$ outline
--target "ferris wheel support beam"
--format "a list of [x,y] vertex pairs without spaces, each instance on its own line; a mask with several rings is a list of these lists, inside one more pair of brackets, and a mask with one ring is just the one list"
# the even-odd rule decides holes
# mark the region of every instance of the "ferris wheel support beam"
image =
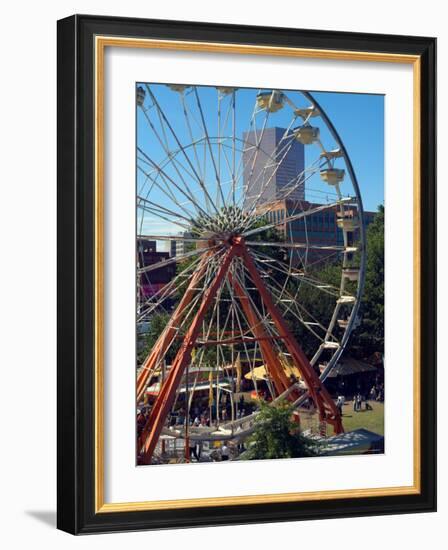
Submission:
[[[230,243],[213,281],[204,294],[198,310],[194,317],[154,404],[140,438],[140,457],[143,463],[149,464],[168,415],[176,397],[176,391],[181,381],[184,371],[191,360],[191,354],[196,343],[206,314],[226,277],[235,290],[238,299],[256,337],[260,339],[259,343],[266,365],[279,393],[283,393],[291,385],[277,356],[266,339],[266,333],[261,320],[252,307],[244,288],[229,268],[235,255],[240,257],[260,295],[267,310],[286,346],[308,389],[308,393],[319,411],[320,420],[332,425],[336,434],[344,432],[339,412],[334,402],[284,321],[282,316],[261,278],[244,242],[244,238],[238,237]],[[175,323],[171,322],[157,342],[147,361],[138,382],[138,396],[143,395],[149,376],[160,357],[166,352],[175,334]],[[173,315],[173,319],[180,319],[184,306],[184,300],[191,301],[197,279],[196,275],[205,269],[207,261],[206,255],[200,268],[193,278],[181,302]]]
[[142,432],[141,439],[143,443],[140,456],[143,463],[149,464],[161,433],[166,418],[170,409],[174,402],[176,395],[176,390],[180,382],[185,369],[191,360],[191,354],[201,329],[203,320],[224,279],[235,253],[235,248],[230,246],[225,256],[210,287],[205,291],[204,296],[198,311],[195,316],[185,336],[182,344],[175,358],[169,373],[152,408],[147,422]]
[[266,307],[268,312],[284,339],[284,343],[292,357],[294,363],[297,367],[302,375],[310,396],[319,410],[320,420],[330,423],[333,427],[336,434],[344,432],[340,414],[335,404],[328,391],[318,377],[306,356],[289,330],[280,311],[279,311],[259,274],[256,266],[246,247],[243,242],[241,254],[245,265],[251,276],[253,282],[257,288]]
[[160,358],[164,355],[176,334],[178,324],[185,312],[186,307],[190,304],[196,292],[196,285],[203,275],[207,267],[212,251],[208,251],[203,257],[197,269],[194,273],[191,280],[168,325],[159,338],[144,363],[137,378],[137,404],[142,399],[150,377],[155,370]]
[[[273,348],[272,343],[272,336],[270,337],[265,330],[263,323],[252,307],[249,299],[244,289],[236,277],[229,273],[229,279],[236,292],[236,296],[240,302],[247,319],[251,324],[251,328],[259,344],[266,368],[273,380],[277,393],[281,394],[288,389],[291,384],[285,373],[280,361]],[[281,339],[284,336],[280,335]],[[296,395],[293,400],[297,397]]]

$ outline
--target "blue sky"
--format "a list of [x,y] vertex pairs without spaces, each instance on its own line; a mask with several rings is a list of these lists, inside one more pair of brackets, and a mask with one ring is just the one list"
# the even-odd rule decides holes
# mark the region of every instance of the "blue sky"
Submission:
[[[384,200],[384,96],[379,95],[324,92],[311,92],[329,117],[339,134],[351,159],[360,188],[365,210],[375,210]],[[231,136],[232,132],[231,94],[221,100],[221,132],[218,131],[217,102],[218,95],[215,87],[197,86],[202,112],[199,108],[193,88],[185,92],[185,100],[188,108],[192,135],[196,138],[203,134],[201,116],[203,116],[209,135]],[[160,120],[147,91],[145,104],[156,133],[152,130],[141,109],[137,110],[137,145],[153,160],[161,164],[167,159],[162,141],[172,151],[178,149],[178,145],[168,129]],[[155,97],[182,145],[186,146],[192,141],[183,111],[182,96],[165,85],[151,84],[149,88]],[[236,95],[235,135],[238,139],[248,130],[258,89],[239,89]],[[312,202],[330,202],[332,189],[321,181],[318,172],[306,182],[306,198]],[[285,128],[291,123],[293,109],[288,106],[269,116],[267,127],[275,126]],[[147,232],[150,226],[152,234],[177,233],[183,228],[148,216]],[[320,128],[321,139],[327,151],[336,145],[320,116],[309,121]],[[285,91],[287,95],[297,107],[306,107],[309,102],[299,92]],[[177,211],[164,194],[153,187],[152,196],[156,202]],[[316,145],[305,146],[305,166],[318,156],[320,151]],[[216,167],[212,167],[211,154],[203,163],[203,169],[207,174],[207,180],[212,182]],[[179,181],[179,175],[170,164],[165,164],[164,169],[172,181]],[[136,179],[139,192],[149,186],[140,170]],[[220,176],[222,181],[226,180],[226,165],[222,159]],[[351,183],[346,175],[347,183],[341,189],[351,196]],[[264,111],[257,120],[258,128],[263,124]],[[188,155],[194,164],[193,148],[189,146]],[[194,183],[185,170],[183,174],[188,183]],[[227,160],[227,178],[230,182],[229,158]],[[236,153],[235,162],[241,161],[241,154]],[[202,190],[193,187],[195,196]],[[209,154],[204,144],[204,158]],[[163,126],[165,126],[165,136],[163,139]],[[162,140],[157,141],[156,132]],[[180,155],[178,160],[185,160]],[[186,161],[187,170],[191,171]]]
[[384,95],[315,92],[313,94],[331,120],[338,132],[346,148],[352,162],[360,188],[364,207],[367,210],[375,211],[380,204],[384,204]]

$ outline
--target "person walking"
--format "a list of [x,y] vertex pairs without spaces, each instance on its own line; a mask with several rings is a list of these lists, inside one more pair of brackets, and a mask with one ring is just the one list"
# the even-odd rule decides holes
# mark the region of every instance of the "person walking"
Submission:
[[358,391],[357,398],[357,410],[358,412],[361,411],[362,407],[362,397],[360,393]]
[[345,402],[345,398],[343,395],[339,395],[336,402],[336,406],[338,409],[339,413],[341,417],[343,416],[343,412],[342,408]]
[[190,460],[193,455],[198,463],[199,461],[199,457],[197,453],[197,443],[193,440],[190,439],[189,442],[189,452]]
[[229,460],[230,450],[226,443],[227,442],[224,442],[221,449],[221,455],[222,461],[227,461]]

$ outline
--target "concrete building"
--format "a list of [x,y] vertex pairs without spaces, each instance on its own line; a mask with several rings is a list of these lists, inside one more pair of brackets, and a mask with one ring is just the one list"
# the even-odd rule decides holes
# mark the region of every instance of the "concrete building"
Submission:
[[[194,249],[195,244],[190,242],[181,240],[177,241],[174,240],[170,242],[170,256],[172,257],[176,256],[180,256]],[[190,238],[193,236],[191,232],[184,231],[186,232],[179,233],[179,237]]]
[[[341,225],[341,217],[338,207],[335,206],[299,219],[288,222],[284,220],[299,213],[303,210],[308,210],[321,205],[304,201],[299,201],[287,199],[261,204],[256,210],[259,215],[265,212],[266,219],[270,222],[278,224],[277,229],[283,233],[287,241],[303,244],[307,243],[319,246],[344,246],[343,231]],[[345,224],[349,219],[354,221],[354,231],[348,231],[348,246],[354,245],[359,239],[359,228],[356,227],[358,216],[357,208],[353,205],[349,208],[345,208],[344,215]],[[331,256],[335,251],[310,250],[307,257],[311,260]],[[364,212],[364,219],[366,226],[374,220],[376,212]],[[293,253],[299,258],[304,252],[297,248]]]
[[[141,274],[137,281],[139,294],[139,299],[143,301],[157,292],[174,278],[176,270],[176,265],[171,263],[150,272]],[[170,252],[157,252],[156,241],[145,239],[137,239],[137,263],[138,267],[149,266],[167,260],[170,256]]]
[[[245,193],[245,199],[244,204],[245,208],[250,208],[256,201],[260,203],[268,202],[286,197],[295,200],[303,200],[305,196],[305,185],[297,186],[296,183],[304,169],[304,145],[294,139],[292,135],[287,137],[282,141],[285,132],[284,128],[273,127],[265,129],[257,150],[256,137],[254,132],[244,133],[243,138],[246,145],[243,154],[243,177]],[[295,187],[293,192],[288,191],[288,186]]]

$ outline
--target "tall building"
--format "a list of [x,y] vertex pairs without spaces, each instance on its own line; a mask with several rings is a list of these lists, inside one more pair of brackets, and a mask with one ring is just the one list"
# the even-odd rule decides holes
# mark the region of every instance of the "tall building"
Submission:
[[256,137],[254,132],[243,133],[243,137],[245,144],[245,149],[243,153],[243,174],[245,194],[244,206],[249,209],[255,202],[259,204],[287,198],[294,200],[305,200],[305,184],[297,186],[297,181],[301,178],[304,167],[304,145],[294,139],[292,134],[284,138],[285,128],[274,127],[265,129],[257,148],[256,138],[260,139],[261,130]]

